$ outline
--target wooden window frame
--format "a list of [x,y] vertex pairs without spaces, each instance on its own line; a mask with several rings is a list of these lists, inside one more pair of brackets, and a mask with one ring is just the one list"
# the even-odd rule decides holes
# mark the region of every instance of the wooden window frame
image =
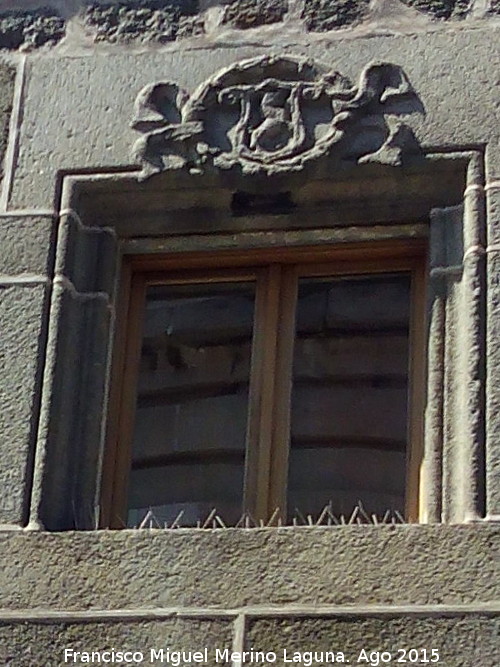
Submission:
[[250,511],[255,518],[268,521],[277,508],[286,517],[286,485],[288,470],[292,368],[298,278],[404,272],[411,274],[411,304],[409,350],[408,435],[406,489],[406,519],[413,523],[419,520],[420,472],[423,455],[425,380],[425,310],[427,243],[421,239],[399,241],[330,245],[131,256],[125,258],[122,267],[111,386],[107,441],[103,467],[101,501],[101,527],[124,528],[125,524],[127,493],[131,456],[146,288],[151,285],[180,284],[255,280],[257,284],[254,322],[261,322],[265,326],[254,326],[250,380],[250,395],[247,425],[247,446],[245,460],[244,509]]

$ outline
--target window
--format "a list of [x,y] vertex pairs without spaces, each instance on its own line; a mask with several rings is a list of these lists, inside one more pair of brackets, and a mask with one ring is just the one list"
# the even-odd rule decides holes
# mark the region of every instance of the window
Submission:
[[169,524],[182,513],[182,525],[195,525],[215,507],[228,524],[235,524],[244,511],[265,521],[278,510],[281,520],[291,522],[296,515],[317,517],[326,505],[335,514],[349,515],[360,502],[367,513],[381,518],[388,509],[414,521],[418,516],[418,482],[422,435],[425,248],[420,240],[352,246],[284,248],[239,252],[197,253],[158,257],[134,257],[126,266],[123,283],[124,321],[117,344],[113,404],[102,506],[110,526],[138,525],[150,508],[159,522]]

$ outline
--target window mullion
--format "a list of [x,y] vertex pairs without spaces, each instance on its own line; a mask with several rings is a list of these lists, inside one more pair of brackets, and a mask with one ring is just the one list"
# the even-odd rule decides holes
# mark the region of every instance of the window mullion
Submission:
[[272,265],[258,275],[253,341],[247,443],[244,500],[245,510],[251,513],[257,520],[266,520],[268,516],[272,437],[276,368],[281,272],[279,265]]
[[277,325],[277,350],[274,376],[275,380],[272,434],[272,440],[268,511],[270,515],[278,509],[282,519],[286,521],[287,510],[286,505],[287,491],[288,463],[290,444],[291,398],[293,367],[293,359],[296,323],[296,311],[298,284],[298,274],[295,267],[287,267],[282,270],[280,287],[279,306],[279,315]]

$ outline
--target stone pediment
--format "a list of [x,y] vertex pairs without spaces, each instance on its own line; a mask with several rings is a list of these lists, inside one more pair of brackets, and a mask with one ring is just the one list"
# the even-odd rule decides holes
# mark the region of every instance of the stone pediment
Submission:
[[137,98],[133,128],[144,134],[134,146],[134,156],[142,166],[141,178],[172,169],[186,169],[192,173],[201,173],[209,169],[268,175],[301,170],[310,162],[326,156],[365,162],[378,162],[396,166],[401,164],[404,151],[415,145],[414,133],[399,117],[416,112],[422,112],[422,107],[404,71],[399,66],[385,62],[373,62],[364,67],[357,86],[340,73],[305,58],[264,56],[237,63],[221,71],[201,85],[190,95],[172,82],[152,83],[142,90]]

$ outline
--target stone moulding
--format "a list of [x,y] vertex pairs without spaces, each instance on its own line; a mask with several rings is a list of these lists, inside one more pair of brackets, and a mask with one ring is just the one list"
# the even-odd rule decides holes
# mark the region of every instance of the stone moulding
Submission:
[[410,128],[399,117],[424,110],[402,67],[386,62],[371,62],[363,70],[356,86],[340,73],[305,58],[263,56],[240,62],[222,70],[197,88],[191,96],[172,82],[159,82],[148,85],[138,95],[132,127],[144,135],[134,145],[134,157],[142,166],[141,181],[153,174],[174,169],[185,169],[192,173],[202,173],[210,169],[228,171],[235,170],[243,175],[258,174],[269,175],[303,170],[306,164],[324,157],[355,160],[359,163],[374,162],[396,166],[402,163],[404,153],[415,149],[416,141]]
[[[106,430],[113,341],[117,326],[116,311],[120,264],[124,256],[192,252],[341,243],[419,237],[429,237],[427,352],[426,395],[430,397],[425,416],[425,452],[422,468],[421,523],[460,523],[498,520],[497,497],[485,491],[485,478],[493,489],[495,472],[492,460],[497,451],[494,434],[485,442],[484,383],[491,364],[487,364],[484,308],[487,291],[487,267],[486,224],[484,204],[484,151],[478,147],[465,150],[426,151],[423,159],[396,169],[367,165],[315,181],[298,174],[302,184],[295,194],[295,210],[278,215],[232,215],[230,190],[215,178],[197,178],[171,170],[140,184],[134,171],[63,174],[58,205],[60,218],[41,393],[37,444],[34,456],[28,529],[35,530],[93,530],[98,523],[98,504]],[[385,530],[384,526],[360,526],[364,530]],[[354,527],[335,527],[340,536]]]

